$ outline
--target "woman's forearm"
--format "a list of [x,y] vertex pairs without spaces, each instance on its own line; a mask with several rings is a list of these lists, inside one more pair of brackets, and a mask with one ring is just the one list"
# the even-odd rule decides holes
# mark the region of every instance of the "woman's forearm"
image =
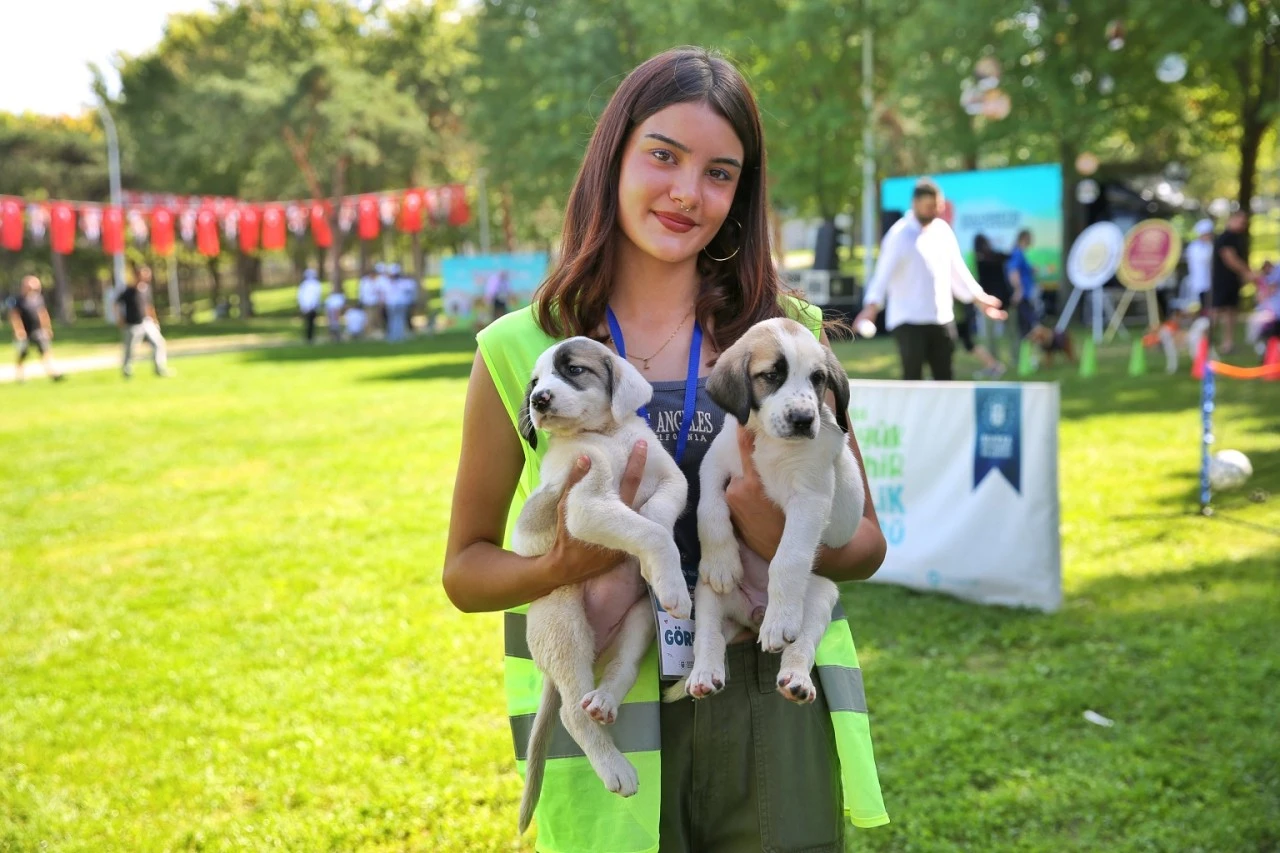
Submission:
[[528,603],[550,592],[559,585],[552,577],[546,557],[523,557],[485,541],[470,544],[445,563],[442,580],[447,596],[459,610],[466,612],[489,612],[502,610]]
[[819,547],[815,567],[816,573],[837,582],[869,579],[879,569],[886,555],[887,545],[875,519],[863,517],[851,540],[840,548]]

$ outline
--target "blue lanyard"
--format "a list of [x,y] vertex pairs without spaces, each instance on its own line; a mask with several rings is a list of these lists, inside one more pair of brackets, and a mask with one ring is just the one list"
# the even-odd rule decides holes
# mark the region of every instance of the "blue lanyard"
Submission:
[[[687,374],[685,384],[684,405],[680,429],[677,440],[675,459],[679,465],[683,458],[692,423],[697,392],[698,372],[702,339],[702,329],[695,318],[693,328]],[[625,342],[619,325],[611,307],[606,306],[606,315],[611,335],[619,355],[624,359],[626,358]],[[636,413],[649,421],[646,407],[642,406]]]

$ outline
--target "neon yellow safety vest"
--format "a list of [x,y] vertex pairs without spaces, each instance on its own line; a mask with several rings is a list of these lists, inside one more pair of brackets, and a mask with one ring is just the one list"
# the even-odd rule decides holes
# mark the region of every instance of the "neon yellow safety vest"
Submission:
[[[660,773],[660,687],[655,643],[642,664],[636,684],[624,700],[610,734],[639,773],[639,791],[634,797],[623,798],[606,791],[582,752],[558,721],[548,749],[542,793],[536,812],[537,850],[552,853],[649,853],[659,850]],[[839,605],[815,655],[822,689],[831,712],[841,771],[844,807],[852,825],[866,829],[888,823],[875,765],[861,672],[847,619]],[[478,334],[479,349],[515,429],[532,367],[540,354],[557,341],[539,329],[530,307],[505,315]],[[541,697],[542,679],[530,656],[526,640],[526,605],[504,613],[504,678],[509,720],[515,748],[517,768],[523,778],[529,731]],[[536,489],[546,442],[539,442],[536,451],[521,441],[525,460],[509,514],[505,544],[509,549],[511,530],[526,499]],[[821,318],[819,308],[787,300],[787,311],[819,335]]]

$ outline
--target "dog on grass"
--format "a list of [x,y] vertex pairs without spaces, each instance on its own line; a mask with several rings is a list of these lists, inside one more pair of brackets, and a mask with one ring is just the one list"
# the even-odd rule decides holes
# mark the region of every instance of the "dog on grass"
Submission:
[[[513,550],[527,557],[549,552],[557,532],[559,500],[567,477],[581,455],[590,458],[590,470],[566,495],[566,528],[573,538],[635,556],[614,569],[580,583],[564,586],[531,603],[527,615],[527,639],[532,659],[544,675],[543,692],[529,738],[525,784],[518,827],[523,834],[536,809],[556,708],[564,728],[581,748],[607,789],[624,797],[636,794],[638,783],[636,770],[618,749],[602,724],[613,723],[654,635],[654,617],[644,588],[647,581],[665,610],[680,619],[689,616],[691,603],[673,536],[674,524],[686,505],[688,485],[682,472],[637,410],[651,399],[652,389],[637,370],[597,341],[577,336],[550,347],[537,359],[519,417],[519,431],[532,448],[537,446],[537,429],[550,433],[550,445],[541,465],[541,483],[523,506],[512,535]],[[643,438],[650,447],[634,510],[621,501],[618,488],[633,445]],[[598,686],[593,676],[597,659],[604,666]]]
[[[767,496],[785,511],[786,520],[781,542],[768,566],[767,581],[744,576],[744,566],[724,495],[730,478],[744,473],[735,429],[724,429],[713,441],[701,465],[698,528],[702,554],[695,596],[694,664],[689,676],[666,691],[668,702],[687,694],[702,699],[724,687],[726,643],[743,627],[759,629],[759,642],[765,651],[782,653],[777,688],[786,698],[803,704],[817,698],[811,675],[817,647],[827,629],[839,593],[834,582],[812,573],[819,544],[837,548],[850,542],[866,506],[863,474],[847,443],[849,391],[848,378],[839,360],[803,324],[781,318],[759,322],[720,356],[707,382],[708,395],[754,435],[753,461]],[[836,412],[825,406],[825,391],[834,392]],[[760,583],[767,582],[767,602],[761,611]]]

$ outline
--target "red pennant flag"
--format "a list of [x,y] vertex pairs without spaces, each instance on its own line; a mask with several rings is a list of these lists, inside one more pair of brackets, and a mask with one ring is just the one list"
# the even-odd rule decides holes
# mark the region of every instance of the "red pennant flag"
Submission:
[[22,205],[19,201],[12,199],[5,199],[0,205],[0,246],[7,250],[15,252],[20,251],[22,247],[24,226]]
[[117,207],[109,206],[104,209],[102,219],[102,243],[103,251],[110,255],[120,254],[124,252],[124,219],[122,210]]
[[466,224],[470,218],[470,210],[466,199],[464,186],[460,184],[450,186],[451,195],[448,219],[449,224],[453,226],[460,226]]
[[380,232],[379,209],[376,197],[371,196],[364,196],[359,199],[358,206],[358,237],[362,240],[369,240],[376,239]]
[[246,205],[239,210],[238,235],[239,245],[242,252],[251,253],[257,250],[259,242],[260,219],[258,209],[251,205]]
[[151,212],[151,242],[153,250],[160,256],[169,256],[173,253],[175,232],[174,225],[174,218],[172,212],[165,208],[157,208]]
[[262,214],[262,231],[261,240],[263,249],[271,251],[283,250],[286,245],[285,215],[283,207],[279,205],[267,205]]
[[196,230],[197,251],[207,257],[213,257],[218,255],[220,251],[216,213],[211,207],[205,206],[197,213]]
[[75,213],[71,205],[64,202],[58,202],[51,205],[50,216],[51,248],[54,253],[63,255],[70,254],[74,248],[76,228]]
[[314,202],[310,209],[310,224],[314,242],[317,247],[323,249],[329,248],[332,244],[332,231],[328,219],[328,205],[321,202]]
[[404,197],[401,205],[399,227],[401,231],[411,233],[419,231],[422,226],[423,199],[421,190],[414,189],[407,192]]

